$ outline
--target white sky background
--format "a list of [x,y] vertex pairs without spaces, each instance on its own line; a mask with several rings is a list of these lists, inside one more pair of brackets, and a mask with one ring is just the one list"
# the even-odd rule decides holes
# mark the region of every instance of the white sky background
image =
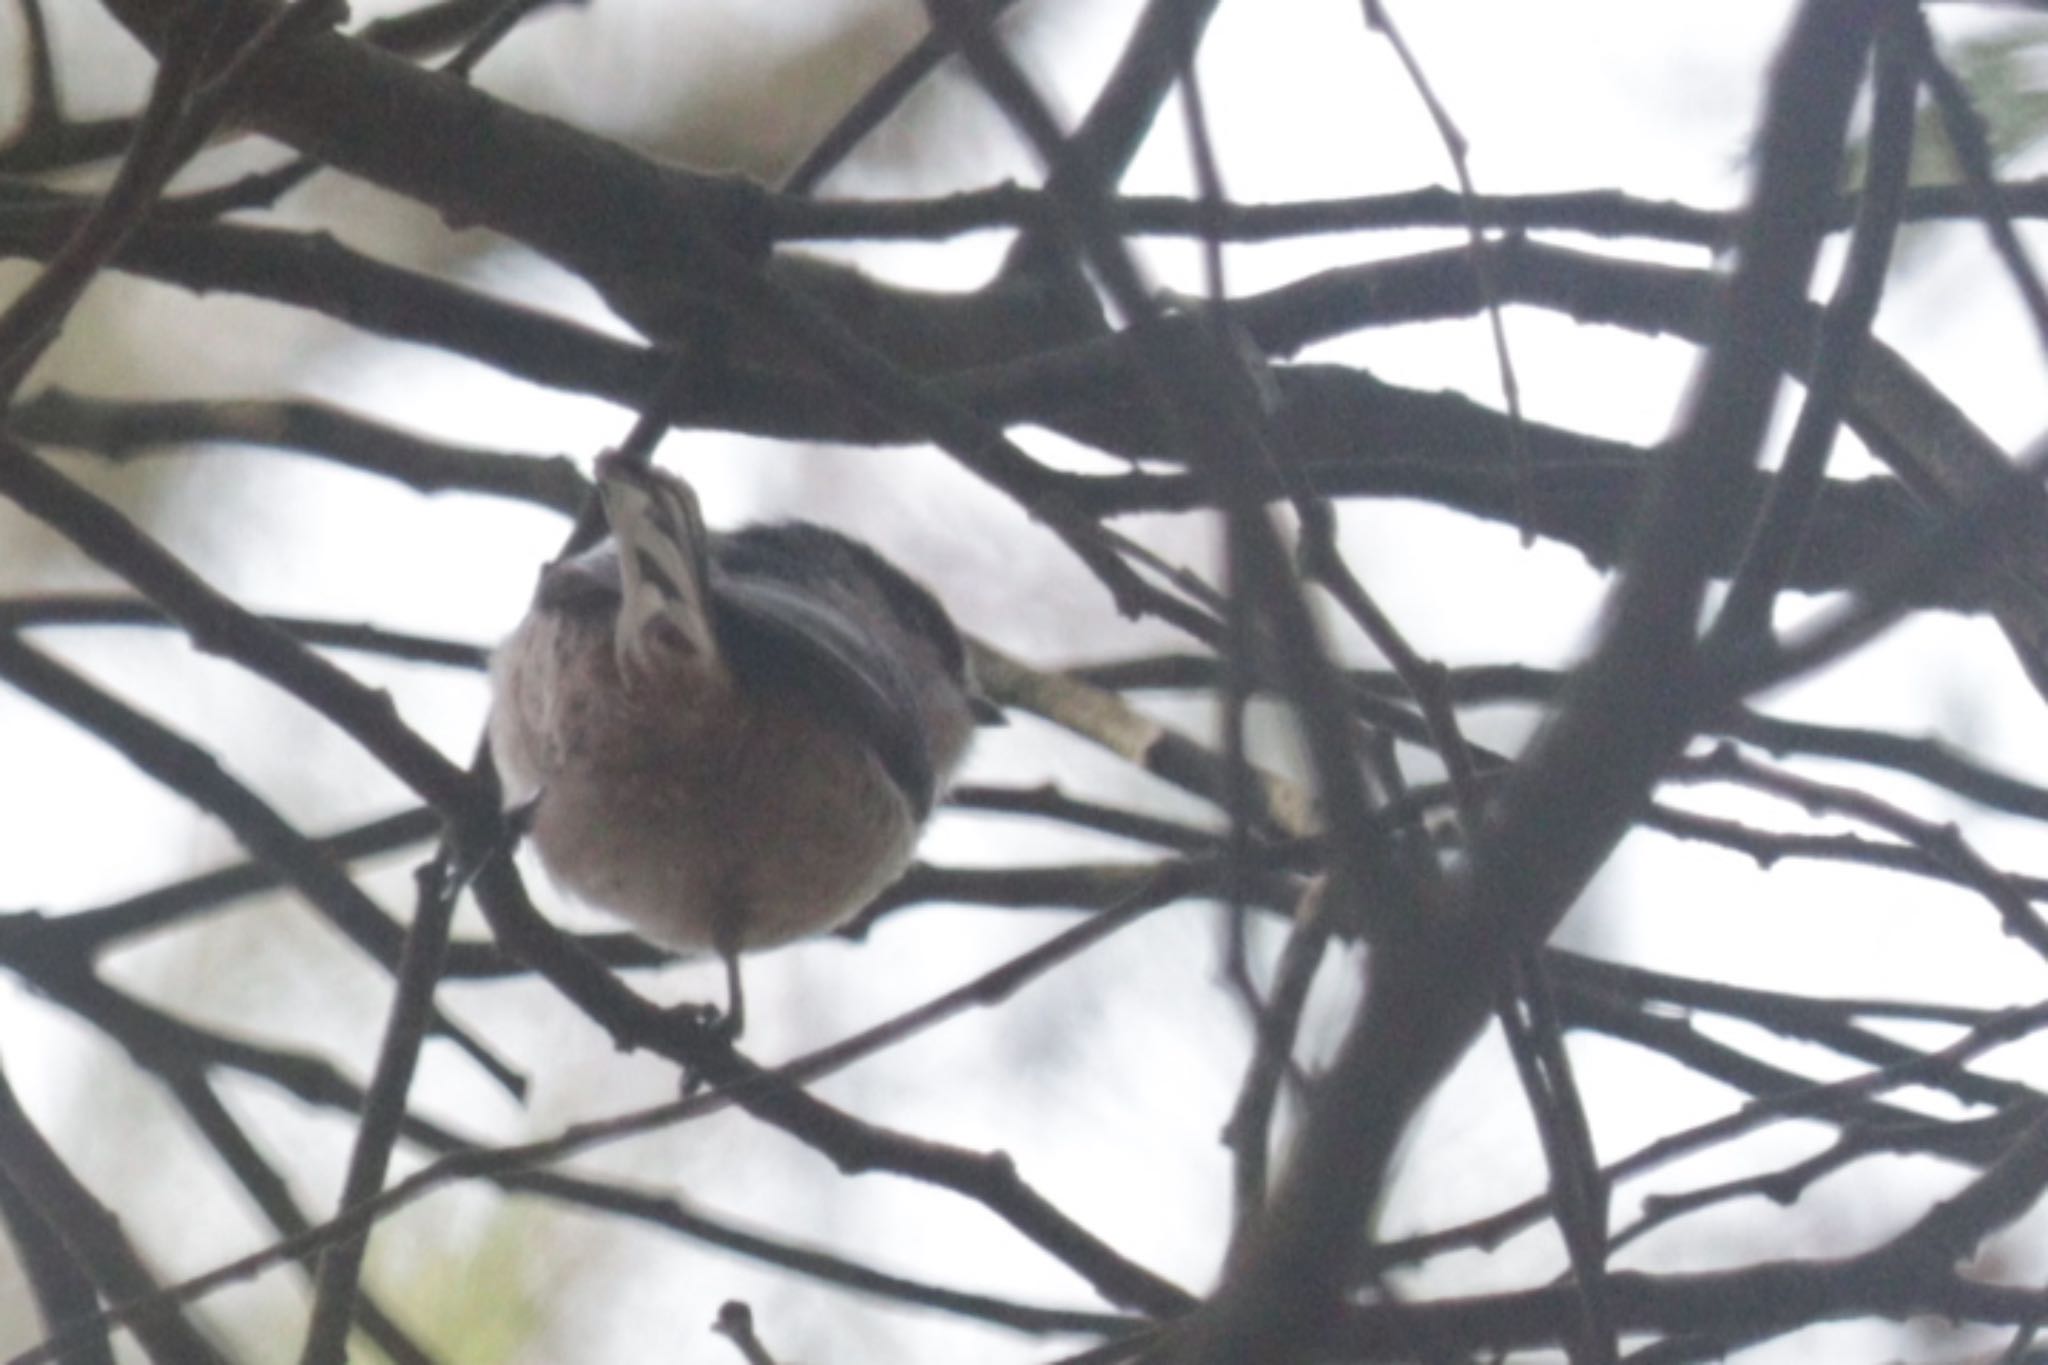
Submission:
[[[826,1096],[874,1120],[972,1147],[1004,1147],[1049,1195],[1129,1254],[1197,1290],[1213,1278],[1228,1172],[1213,1134],[1227,1113],[1247,1040],[1240,1017],[1216,985],[1214,917],[1181,906],[987,1017],[967,1018],[825,1086]],[[1762,63],[1791,6],[1408,1],[1393,12],[1471,145],[1472,174],[1487,192],[1613,188],[1716,207],[1737,202]],[[532,1360],[644,1360],[651,1323],[685,1359],[725,1358],[703,1329],[725,1298],[748,1298],[782,1359],[1049,1359],[1051,1346],[873,1304],[652,1233],[608,1229],[465,1191],[442,1195],[384,1231],[375,1283],[412,1323],[429,1319],[406,1287],[479,1304],[517,1284],[535,1297]],[[2007,1003],[2043,994],[2039,965],[2004,948],[1988,909],[1925,884],[1785,867],[1765,876],[1731,856],[1634,837],[1565,929],[1569,941],[1650,965],[1788,989]],[[302,462],[233,455],[190,464],[164,535],[174,548],[251,605],[489,640],[509,629],[561,525],[481,500],[427,499]],[[641,144],[762,168],[805,146],[860,71],[844,52],[804,61],[833,8],[602,1],[540,21],[486,65],[487,84]],[[1099,591],[1046,537],[941,459],[909,451],[794,451],[714,437],[676,437],[663,456],[698,482],[714,523],[802,513],[859,531],[929,578],[969,628],[1048,666],[1134,646]],[[1443,151],[1386,48],[1366,34],[1352,3],[1234,3],[1214,26],[1202,67],[1227,187],[1245,201],[1368,193],[1450,181]],[[759,1226],[944,1282],[1047,1303],[1088,1304],[1085,1288],[966,1203],[875,1177],[848,1180],[758,1126],[722,1119],[588,1159]],[[166,291],[107,289],[74,332],[121,309],[206,328],[173,377],[132,380],[174,395],[288,390],[330,397],[452,439],[589,457],[632,421],[608,405],[530,390],[465,363]],[[221,832],[144,785],[93,743],[0,694],[0,909],[88,907],[234,856]],[[1452,663],[1569,659],[1584,642],[1601,583],[1569,550],[1520,550],[1511,530],[1395,505],[1346,513],[1355,565],[1413,640]],[[146,1179],[144,1240],[161,1264],[189,1274],[260,1239],[253,1220],[114,1060],[42,1005],[0,992],[8,1075],[101,1187]],[[300,709],[156,633],[47,635],[68,659],[198,735],[288,814],[321,831],[394,807],[394,785]],[[1042,915],[919,912],[858,947],[824,941],[753,961],[749,1049],[771,1062],[883,1018],[994,964],[1066,922]],[[384,995],[381,978],[275,903],[259,936],[241,921],[123,960],[120,978],[238,1029],[294,1037],[364,1073]],[[1941,733],[2017,773],[2044,778],[2044,709],[1988,625],[1939,618],[1884,644],[1888,662],[1783,699],[1777,711]],[[417,1090],[428,1110],[479,1136],[511,1141],[665,1096],[667,1069],[621,1056],[543,991],[455,988],[446,1003],[536,1074],[533,1102],[520,1112],[437,1049]],[[1999,282],[1937,242],[1889,298],[1879,328],[2000,441],[2018,446],[2048,425],[2036,352]],[[1510,336],[1530,416],[1644,442],[1668,429],[1689,371],[1687,350],[1516,311]],[[1498,1101],[1506,1063],[1485,1043],[1422,1127],[1385,1223],[1392,1235],[1492,1209],[1541,1182],[1524,1110]],[[1820,1186],[1792,1211],[1731,1210],[1724,1239],[1649,1239],[1620,1264],[1701,1267],[1770,1254],[1850,1251],[1885,1235],[1955,1173],[1904,1170],[1898,1210],[1874,1205],[1863,1172]],[[1011,142],[960,80],[922,95],[830,191],[910,195],[1023,173]],[[1578,1050],[1606,1158],[1730,1102],[1608,1045]],[[1498,399],[1484,327],[1464,323],[1399,331],[1330,348],[1393,381]],[[1166,799],[1081,747],[1025,722],[985,739],[970,780],[1049,781],[1112,800]],[[1034,0],[1019,31],[1077,109],[1135,5]],[[479,681],[345,658],[454,755],[469,751],[485,706]],[[345,1129],[251,1086],[240,1110],[309,1161],[300,1197],[325,1208],[347,1148]],[[927,848],[941,862],[1107,856],[1118,847],[1051,840],[1026,823],[948,821]],[[1232,284],[1247,289],[1421,240],[1387,236],[1232,252]],[[1556,1261],[1549,1243],[1525,1237],[1417,1285],[1432,1292],[1539,1282]],[[484,286],[597,320],[588,291],[508,252],[464,265]],[[1780,1342],[1745,1362],[1911,1357],[1912,1342],[1887,1329],[1847,1329]],[[876,267],[925,284],[970,284],[988,249],[875,251]],[[2036,835],[1971,816],[1965,832],[2019,872],[2048,869]],[[51,361],[54,376],[90,392],[119,345],[98,330]],[[279,1275],[221,1300],[275,1326],[295,1323],[297,1291]],[[1186,188],[1175,115],[1140,164],[1133,189]],[[1207,526],[1140,523],[1174,557],[1203,562]],[[0,1350],[28,1340],[26,1301],[0,1270]],[[702,998],[716,974],[683,967],[650,985],[666,999]],[[1189,250],[1150,246],[1161,283],[1197,289]],[[863,33],[911,34],[908,7],[863,3]],[[412,216],[385,208],[353,239],[404,244]],[[1796,1132],[1759,1141],[1759,1162],[1815,1144]],[[114,1094],[138,1127],[94,1132]],[[402,864],[377,884],[394,907],[409,894]],[[1923,815],[1964,818],[1915,792]],[[90,582],[64,559],[43,574]],[[0,512],[0,548],[24,533]]]

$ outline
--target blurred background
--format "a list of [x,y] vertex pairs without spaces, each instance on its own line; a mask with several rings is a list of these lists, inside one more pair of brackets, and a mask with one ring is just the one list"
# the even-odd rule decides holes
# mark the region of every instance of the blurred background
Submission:
[[[1157,914],[997,1008],[973,1012],[822,1084],[825,1097],[877,1123],[1011,1156],[1034,1183],[1120,1250],[1196,1292],[1213,1282],[1229,1216],[1229,1158],[1220,1143],[1251,1035],[1221,976],[1221,917],[1188,903]],[[706,1331],[722,1301],[745,1299],[779,1360],[1051,1360],[1061,1344],[864,1298],[670,1235],[463,1184],[385,1223],[373,1244],[368,1284],[445,1361],[614,1362],[737,1358]],[[1610,189],[1716,209],[1739,204],[1763,75],[1791,6],[1460,0],[1393,11],[1468,144],[1484,192]],[[64,470],[114,498],[203,576],[247,606],[491,644],[511,627],[567,526],[535,508],[469,495],[434,495],[267,449],[187,447],[120,466],[69,456]],[[665,158],[775,182],[924,29],[918,3],[594,0],[531,19],[479,69],[485,88]],[[1955,887],[1828,866],[1759,867],[1728,852],[1637,832],[1587,895],[1561,941],[1592,954],[1776,989],[2000,1006],[2043,996],[2042,964],[2010,949],[1993,914]],[[108,396],[324,398],[433,437],[584,462],[626,433],[634,414],[247,298],[198,295],[104,274],[30,382]],[[929,449],[821,447],[684,432],[658,458],[696,483],[714,525],[802,515],[864,535],[930,583],[968,630],[1046,669],[1179,646],[1164,628],[1121,620],[1095,580],[1011,504]],[[1389,49],[1347,4],[1224,5],[1200,66],[1227,190],[1250,203],[1363,195],[1452,182],[1443,147]],[[675,1196],[713,1215],[957,1287],[1090,1308],[1088,1288],[972,1204],[889,1177],[844,1178],[813,1152],[740,1116],[726,1115],[579,1155],[573,1165]],[[25,1105],[170,1280],[206,1269],[273,1236],[149,1079],[70,1017],[0,976],[0,1052]],[[239,858],[226,832],[24,698],[0,689],[0,914],[84,910]],[[1451,664],[1569,664],[1586,643],[1605,581],[1574,552],[1427,506],[1385,501],[1344,510],[1350,560],[1419,648]],[[199,742],[303,829],[326,833],[407,805],[402,789],[355,745],[273,688],[191,650],[175,630],[41,630],[36,643]],[[389,981],[289,896],[275,895],[124,951],[107,964],[119,985],[237,1035],[303,1048],[367,1076]],[[820,939],[751,962],[748,1050],[771,1064],[891,1016],[1040,941],[1068,919],[1025,911],[923,908],[888,920],[863,944]],[[512,1143],[673,1096],[671,1067],[626,1054],[541,984],[450,983],[440,1001],[533,1080],[520,1106],[443,1043],[429,1046],[414,1105],[472,1139]],[[2048,780],[2045,712],[1993,627],[1976,618],[1922,616],[1856,663],[1775,697],[1773,712],[1933,734],[2021,777]],[[2048,430],[2039,355],[1968,224],[1911,229],[1877,329],[2008,450]],[[1380,1228],[1390,1238],[1489,1213],[1544,1188],[1544,1164],[1502,1044],[1489,1033],[1413,1134]],[[1883,1240],[1963,1178],[1958,1168],[1901,1159],[1882,1185],[1843,1175],[1769,1211],[1754,1197],[1630,1246],[1617,1264],[1698,1270],[1768,1255],[1841,1255]],[[1508,335],[1530,418],[1647,444],[1669,429],[1690,373],[1691,348],[1511,308]],[[330,172],[286,200],[284,220],[625,336],[587,287],[522,249]],[[1031,176],[1033,164],[966,75],[944,67],[822,188],[827,196],[919,197]],[[1732,1108],[1732,1093],[1614,1042],[1573,1043],[1603,1159]],[[1024,718],[982,737],[965,780],[1060,789],[1212,825],[1216,814],[1051,726]],[[1991,78],[2010,175],[2040,172],[2042,21],[2023,12],[1936,6],[1941,34]],[[1006,27],[1030,69],[1069,113],[1085,108],[1139,8],[1127,0],[1033,0]],[[1381,329],[1317,349],[1394,382],[1501,402],[1484,322]],[[93,4],[49,6],[71,114],[120,113],[140,103],[151,63]],[[311,1210],[331,1208],[353,1127],[249,1081],[228,1092]],[[944,814],[923,855],[946,866],[1137,858],[1135,847],[1018,818]],[[487,704],[477,672],[338,655],[452,757],[467,760]],[[1992,1343],[1939,1325],[1856,1325],[1797,1334],[1741,1360],[1969,1360]],[[1231,287],[1251,291],[1337,264],[1462,241],[1459,232],[1374,232],[1232,248]],[[295,1357],[304,1282],[286,1269],[210,1297],[203,1319],[255,1362]],[[1564,1264],[1548,1231],[1436,1262],[1399,1283],[1419,1295],[1540,1283]],[[944,290],[984,281],[1005,241],[989,235],[837,251],[886,278]],[[0,593],[109,586],[72,548],[0,504]],[[1895,794],[2015,872],[2048,871],[2034,827],[1916,789]],[[1789,1122],[1658,1179],[1664,1190],[1709,1184],[1821,1149],[1831,1131]],[[1123,527],[1173,562],[1214,569],[1211,519],[1152,516]],[[1163,117],[1126,188],[1191,192],[1179,118]],[[0,1352],[38,1340],[33,1302],[0,1248]],[[1196,248],[1153,239],[1140,252],[1161,287],[1201,291]],[[685,963],[635,980],[664,1001],[716,997],[716,966]],[[2038,1218],[1986,1251],[2003,1277],[2040,1278]],[[1473,738],[1512,752],[1535,722],[1527,706],[1476,715]],[[208,157],[181,188],[276,159],[249,139]],[[412,857],[393,858],[365,882],[394,914],[411,904]],[[1310,1022],[1326,1048],[1348,997],[1334,966]],[[1161,693],[1153,714],[1207,736],[1209,707]],[[528,866],[529,882],[566,924],[601,928]],[[19,71],[23,36],[14,9],[0,15],[0,70]],[[1264,718],[1261,758],[1297,770],[1285,726]],[[1102,458],[1027,430],[1029,448],[1092,469]],[[1691,795],[1691,808],[1746,820],[1760,800]],[[33,278],[32,263],[2,261],[0,297]],[[1993,1066],[2041,1078],[2040,1059],[2014,1051]],[[1378,661],[1333,618],[1348,660]],[[1834,472],[1876,469],[1851,447]],[[398,7],[358,2],[357,22]]]

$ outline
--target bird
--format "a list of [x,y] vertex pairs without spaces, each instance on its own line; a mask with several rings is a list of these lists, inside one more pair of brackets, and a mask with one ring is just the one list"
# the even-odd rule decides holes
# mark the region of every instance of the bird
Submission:
[[607,451],[596,463],[597,490],[611,534],[592,549],[545,566],[527,612],[492,658],[488,744],[507,799],[552,881],[584,902],[622,918],[644,939],[684,953],[716,953],[725,963],[727,1003],[719,1024],[735,1038],[745,1024],[739,955],[831,930],[865,907],[907,868],[925,823],[966,753],[977,724],[1000,723],[1001,712],[979,692],[959,628],[932,593],[866,543],[809,521],[766,523],[709,533],[694,489],[677,476]]

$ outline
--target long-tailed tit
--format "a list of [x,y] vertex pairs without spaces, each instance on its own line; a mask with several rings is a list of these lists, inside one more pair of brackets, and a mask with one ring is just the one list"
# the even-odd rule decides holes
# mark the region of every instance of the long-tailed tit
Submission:
[[612,539],[545,569],[529,611],[494,659],[490,746],[511,803],[531,803],[527,831],[554,880],[589,903],[622,916],[651,941],[686,951],[716,951],[727,965],[730,1028],[744,1019],[737,955],[831,929],[865,906],[907,867],[924,822],[989,707],[973,688],[960,635],[935,597],[866,545],[814,524],[792,522],[707,534],[694,492],[682,480],[605,455],[596,472]]

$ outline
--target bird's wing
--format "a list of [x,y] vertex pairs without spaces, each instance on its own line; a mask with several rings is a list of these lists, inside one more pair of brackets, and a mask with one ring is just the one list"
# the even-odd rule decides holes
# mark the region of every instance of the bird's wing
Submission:
[[903,664],[852,617],[820,603],[815,594],[769,577],[717,577],[711,581],[719,641],[728,665],[742,688],[791,690],[809,702],[816,713],[839,724],[872,749],[922,819],[934,803],[936,784],[930,747],[922,726],[916,693]]

